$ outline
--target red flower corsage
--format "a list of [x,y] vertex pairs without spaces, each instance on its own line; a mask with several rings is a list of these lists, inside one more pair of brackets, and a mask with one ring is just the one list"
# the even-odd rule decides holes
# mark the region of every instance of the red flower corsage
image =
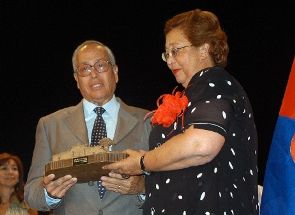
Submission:
[[170,127],[171,125],[176,119],[179,116],[184,112],[188,104],[188,99],[184,94],[183,92],[179,92],[179,91],[175,93],[175,88],[172,93],[173,94],[166,94],[162,95],[158,98],[157,103],[158,109],[148,114],[149,115],[153,113],[154,113],[151,119],[151,123],[154,125],[161,125],[164,127]]

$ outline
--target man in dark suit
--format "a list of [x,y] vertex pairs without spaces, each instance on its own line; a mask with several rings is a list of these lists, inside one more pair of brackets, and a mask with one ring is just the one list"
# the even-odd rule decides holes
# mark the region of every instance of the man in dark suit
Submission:
[[109,177],[105,176],[101,178],[102,184],[107,190],[102,200],[99,195],[97,184],[92,182],[86,183],[77,183],[77,178],[67,175],[63,177],[57,178],[52,174],[44,177],[44,168],[47,163],[51,161],[53,155],[70,150],[72,147],[80,144],[89,146],[91,141],[91,133],[96,116],[96,114],[93,110],[97,107],[102,107],[106,110],[102,115],[106,125],[107,137],[114,141],[113,150],[123,150],[129,148],[147,150],[150,125],[144,118],[148,111],[143,109],[126,105],[123,101],[118,98],[114,94],[118,80],[118,70],[113,53],[108,47],[101,43],[96,41],[90,40],[83,43],[76,48],[72,57],[74,72],[74,77],[83,98],[81,102],[75,106],[65,108],[43,117],[39,120],[36,131],[36,141],[31,165],[25,189],[25,199],[31,207],[44,211],[51,210],[51,214],[76,215],[98,215],[114,215],[118,214],[123,215],[143,214],[140,208],[140,195],[144,190],[144,180],[143,176],[131,176],[127,178],[115,173],[110,173]]

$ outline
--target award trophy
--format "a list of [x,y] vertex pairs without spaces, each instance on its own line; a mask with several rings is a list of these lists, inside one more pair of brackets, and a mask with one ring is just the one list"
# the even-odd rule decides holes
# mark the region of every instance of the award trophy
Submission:
[[53,155],[52,161],[45,165],[45,176],[51,174],[55,174],[55,179],[66,175],[70,175],[78,179],[77,183],[83,183],[91,181],[97,181],[101,176],[106,175],[111,171],[102,169],[102,166],[106,165],[113,162],[119,161],[128,157],[128,155],[119,151],[112,151],[113,141],[108,138],[104,138],[100,140],[99,145],[92,147],[80,145],[75,146],[69,151],[68,151]]

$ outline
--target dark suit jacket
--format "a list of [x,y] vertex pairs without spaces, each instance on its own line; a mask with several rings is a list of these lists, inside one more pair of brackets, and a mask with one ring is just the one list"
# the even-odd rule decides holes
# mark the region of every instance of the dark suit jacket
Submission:
[[[51,210],[46,203],[44,193],[44,189],[41,185],[44,173],[44,168],[47,163],[51,161],[52,155],[58,153],[70,150],[74,145],[81,144],[89,144],[87,130],[83,112],[83,105],[81,101],[78,105],[66,108],[41,118],[38,123],[36,131],[36,141],[31,166],[28,174],[28,178],[25,187],[25,199],[31,207],[41,210]],[[53,214],[66,215],[95,215],[99,214],[108,215],[124,214],[129,215],[142,214],[142,210],[139,207],[138,195],[123,195],[113,192],[107,191],[103,199],[100,200],[96,184],[81,183],[75,185],[68,191],[60,204],[52,212]],[[120,103],[117,125],[114,137],[114,143],[113,150],[123,150],[128,148],[148,150],[148,139],[150,131],[150,125],[149,121],[144,121],[144,117],[148,110],[145,110],[127,105],[117,98]]]

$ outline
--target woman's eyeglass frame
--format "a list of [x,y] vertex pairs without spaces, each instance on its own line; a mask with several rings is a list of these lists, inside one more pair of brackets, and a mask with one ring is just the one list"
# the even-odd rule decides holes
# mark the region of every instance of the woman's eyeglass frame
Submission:
[[163,52],[161,56],[162,56],[162,60],[165,62],[167,62],[167,60],[171,57],[175,58],[175,57],[179,55],[180,51],[185,48],[193,46],[192,44],[190,45],[186,45],[181,47],[177,47],[173,48],[169,51]]

